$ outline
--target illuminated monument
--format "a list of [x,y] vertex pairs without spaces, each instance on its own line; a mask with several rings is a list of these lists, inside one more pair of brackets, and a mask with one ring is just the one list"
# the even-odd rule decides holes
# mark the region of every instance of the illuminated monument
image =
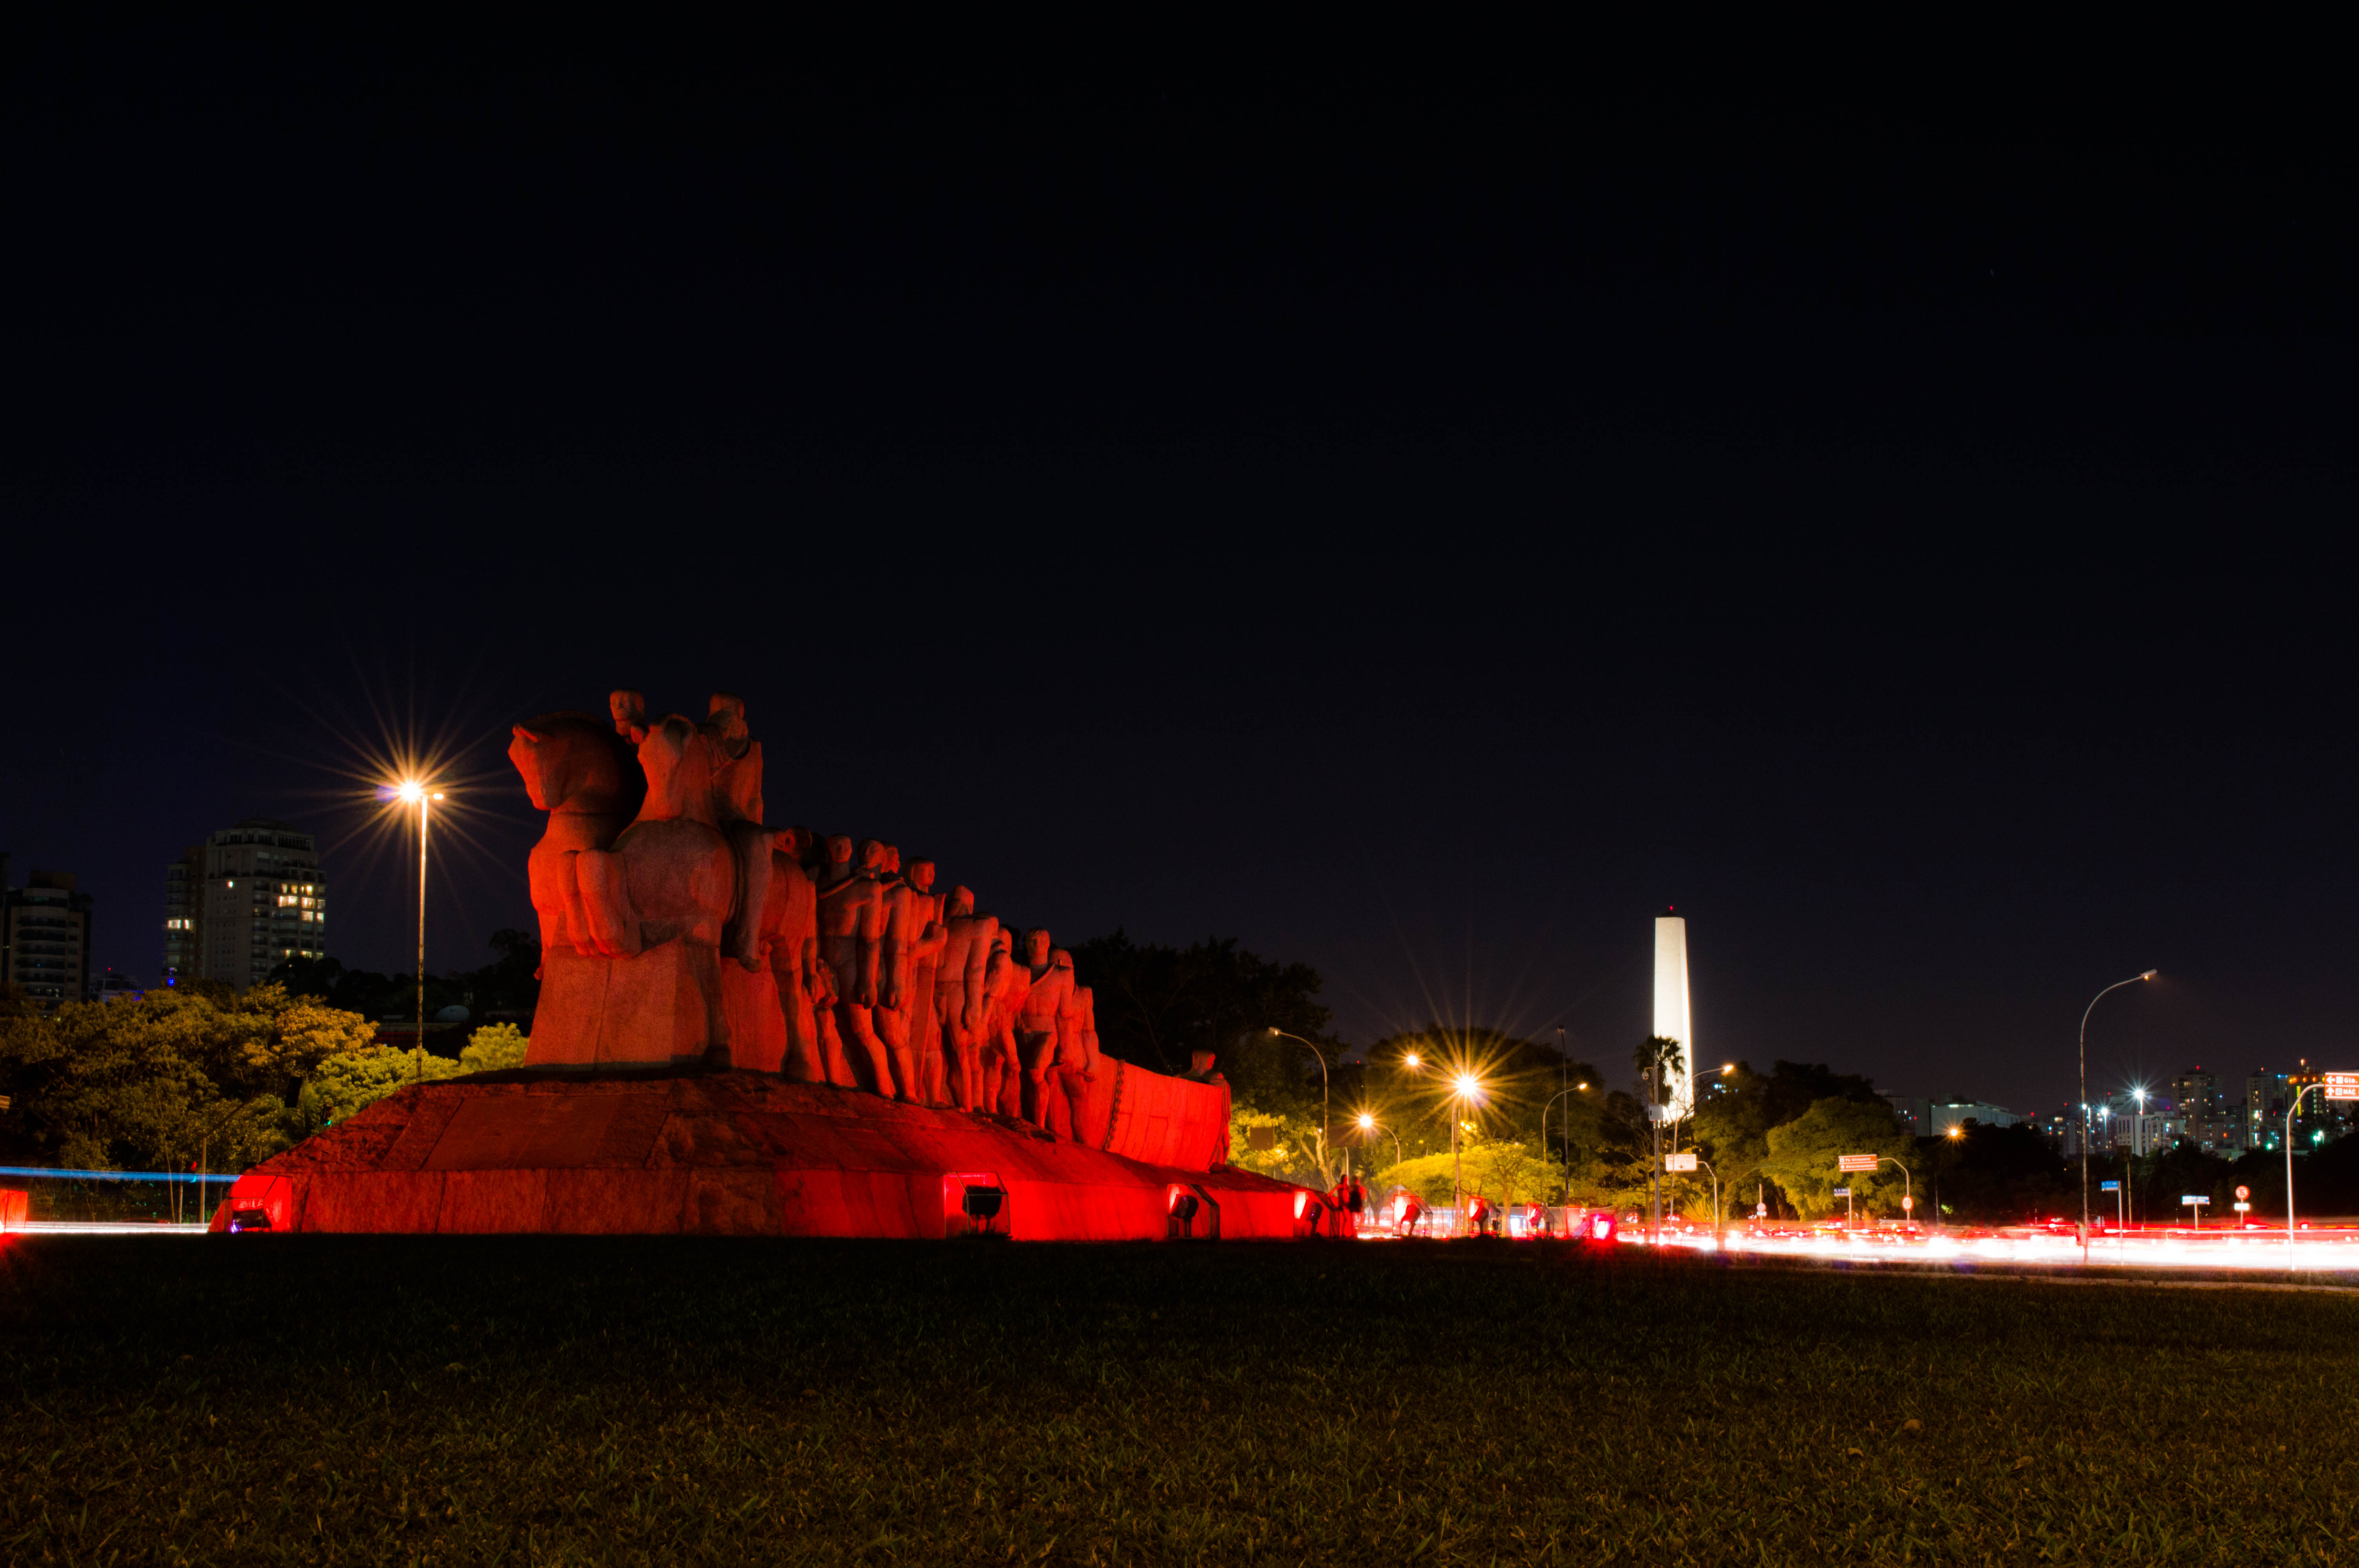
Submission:
[[1684,919],[1669,911],[1655,921],[1653,1034],[1680,1042],[1681,1067],[1673,1079],[1668,1113],[1669,1119],[1691,1115],[1694,1100],[1695,1053]]
[[893,845],[766,825],[761,752],[736,697],[713,695],[706,718],[650,717],[638,692],[613,692],[607,715],[552,712],[515,726],[510,755],[548,827],[527,865],[543,940],[540,996],[525,1066],[406,1088],[240,1176],[212,1224],[232,1231],[775,1235],[936,1238],[987,1234],[1023,1239],[1292,1238],[1318,1233],[1327,1216],[1317,1194],[1228,1166],[1230,1098],[1224,1083],[1156,1074],[1099,1053],[1093,995],[1042,927],[1016,932],[976,910],[968,888],[935,892],[931,861],[903,862]]

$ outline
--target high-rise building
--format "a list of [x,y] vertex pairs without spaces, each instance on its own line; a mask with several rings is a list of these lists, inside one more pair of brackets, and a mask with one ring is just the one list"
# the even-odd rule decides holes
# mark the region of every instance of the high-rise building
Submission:
[[30,872],[25,888],[7,887],[8,856],[0,852],[0,978],[26,991],[47,1011],[54,1011],[62,1002],[82,1000],[89,983],[92,940],[92,898],[76,891],[73,875],[37,870]]
[[266,979],[273,967],[289,959],[326,956],[327,890],[313,836],[282,821],[251,817],[215,833],[167,867],[165,895],[165,979],[170,985],[196,978],[221,981],[242,989]]
[[2180,1134],[2203,1151],[2233,1157],[2247,1147],[2245,1119],[2241,1107],[2232,1107],[2217,1074],[2204,1070],[2200,1065],[2184,1071],[2169,1084],[2168,1093],[2175,1100],[2180,1121]]
[[1680,1042],[1682,1068],[1671,1082],[1668,1115],[1674,1119],[1690,1115],[1695,1101],[1694,1075],[1697,1058],[1693,1035],[1684,920],[1669,912],[1655,921],[1655,949],[1653,1034]]
[[161,984],[168,988],[200,974],[198,934],[205,877],[205,845],[188,845],[180,860],[168,867],[166,876],[163,965],[160,973]]

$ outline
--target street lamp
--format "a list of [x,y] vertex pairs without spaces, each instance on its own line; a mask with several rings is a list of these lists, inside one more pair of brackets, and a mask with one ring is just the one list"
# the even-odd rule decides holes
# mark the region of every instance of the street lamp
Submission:
[[1371,1114],[1363,1112],[1356,1119],[1356,1123],[1364,1140],[1371,1131],[1383,1131],[1393,1138],[1396,1145],[1396,1165],[1405,1162],[1401,1144],[1397,1133],[1382,1124]]
[[2112,990],[2155,978],[2158,971],[2151,968],[2139,974],[2104,988],[2093,1000],[2084,1012],[2080,1027],[2079,1076],[2082,1126],[2081,1130],[2082,1219],[2080,1226],[2084,1266],[2088,1260],[2088,1246],[2090,1217],[2089,1163],[2091,1136],[2090,1113],[2086,1079],[2086,1023],[2097,1002]]
[[[1544,1152],[1546,1141],[1546,1124],[1549,1111],[1556,1101],[1573,1094],[1586,1092],[1589,1086],[1584,1082],[1569,1088],[1562,1089],[1544,1106],[1540,1141]],[[1569,1176],[1570,1162],[1570,1127],[1568,1122],[1565,1136],[1564,1162]]]
[[1323,1055],[1317,1045],[1299,1035],[1291,1034],[1274,1026],[1267,1026],[1266,1033],[1274,1038],[1292,1039],[1310,1049],[1321,1068],[1322,1081],[1322,1109],[1319,1143],[1322,1182],[1327,1181],[1329,1174],[1326,1165],[1326,1137],[1329,1111],[1329,1079],[1328,1067]]
[[426,974],[426,926],[429,818],[431,803],[444,799],[444,795],[422,782],[409,778],[380,791],[381,797],[397,799],[406,805],[414,804],[418,810],[419,877],[419,901],[417,939],[417,1035],[413,1045],[419,1054],[414,1058],[414,1082],[422,1078],[422,1058],[424,1037]]
[[1481,1082],[1473,1073],[1461,1071],[1453,1080],[1451,1100],[1453,1108],[1451,1120],[1453,1172],[1453,1227],[1462,1238],[1464,1233],[1464,1221],[1462,1178],[1462,1156],[1460,1141],[1462,1113],[1459,1108],[1478,1099],[1482,1091]]

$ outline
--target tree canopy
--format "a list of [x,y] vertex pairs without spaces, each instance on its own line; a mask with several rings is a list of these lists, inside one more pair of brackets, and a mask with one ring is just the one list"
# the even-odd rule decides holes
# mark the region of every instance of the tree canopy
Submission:
[[1795,1119],[1768,1129],[1766,1138],[1767,1150],[1757,1167],[1761,1174],[1777,1184],[1805,1217],[1821,1217],[1843,1209],[1843,1201],[1832,1195],[1836,1187],[1851,1188],[1854,1209],[1899,1208],[1899,1199],[1911,1184],[1899,1170],[1881,1163],[1874,1173],[1841,1173],[1837,1164],[1841,1155],[1869,1153],[1894,1159],[1909,1167],[1917,1163],[1915,1141],[1903,1129],[1888,1104],[1845,1098],[1818,1100]]
[[17,1016],[0,1022],[0,1086],[15,1101],[10,1130],[36,1159],[74,1169],[182,1169],[201,1152],[213,1168],[232,1169],[265,1157],[288,1142],[288,1101],[323,1060],[369,1044],[375,1028],[365,1019],[266,984],[228,999],[200,991],[151,993],[142,1000],[65,1004],[53,1016]]
[[1186,1072],[1193,1051],[1213,1051],[1236,1098],[1265,1109],[1296,1111],[1317,1099],[1320,1068],[1299,1044],[1267,1035],[1271,1026],[1318,1043],[1332,1064],[1343,1047],[1327,1034],[1332,1012],[1318,1000],[1322,979],[1310,965],[1271,961],[1242,948],[1234,937],[1208,938],[1183,948],[1134,942],[1119,927],[1115,932],[1071,946],[1079,980],[1093,989],[1101,1050],[1120,1059],[1168,1074]]

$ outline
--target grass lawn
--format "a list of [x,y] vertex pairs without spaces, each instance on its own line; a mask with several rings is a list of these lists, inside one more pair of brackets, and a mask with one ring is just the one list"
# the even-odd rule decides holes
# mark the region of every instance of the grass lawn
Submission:
[[582,1239],[16,1238],[0,1249],[0,1562],[30,1563],[2330,1563],[2359,1557],[2359,1295],[1875,1275],[1505,1245],[1084,1247]]

